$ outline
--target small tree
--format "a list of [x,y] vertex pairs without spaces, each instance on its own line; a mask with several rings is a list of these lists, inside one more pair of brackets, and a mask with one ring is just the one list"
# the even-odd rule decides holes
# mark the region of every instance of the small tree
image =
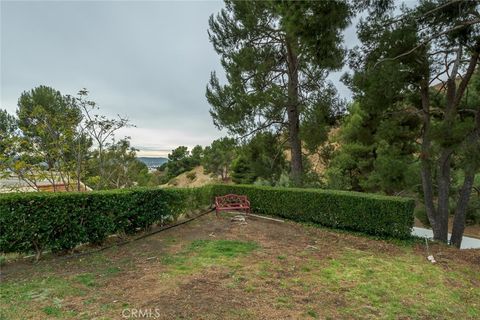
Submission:
[[128,118],[118,115],[117,119],[110,119],[105,116],[98,113],[99,108],[95,102],[88,99],[88,92],[85,88],[79,91],[76,101],[83,114],[82,115],[82,119],[81,132],[87,134],[95,143],[98,150],[97,157],[98,155],[99,175],[96,184],[96,188],[99,189],[104,188],[108,183],[107,178],[108,172],[106,171],[105,156],[106,149],[114,143],[115,133],[122,128],[131,126]]
[[214,176],[220,176],[223,181],[228,180],[231,165],[236,156],[237,151],[236,150],[237,146],[235,140],[231,138],[224,137],[224,138],[219,139],[212,142],[211,146],[207,146],[204,150],[203,166],[206,173],[210,173]]

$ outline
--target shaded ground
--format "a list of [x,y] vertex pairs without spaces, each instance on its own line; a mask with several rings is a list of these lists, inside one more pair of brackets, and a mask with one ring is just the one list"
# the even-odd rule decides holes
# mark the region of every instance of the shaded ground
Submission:
[[433,319],[475,319],[480,317],[480,250],[457,250],[438,245],[429,248],[439,263],[433,265],[427,261],[424,245],[411,243],[396,243],[290,222],[281,223],[258,219],[247,220],[247,225],[231,222],[227,216],[218,219],[211,213],[189,223],[125,245],[89,255],[71,258],[47,257],[36,265],[23,261],[8,263],[2,267],[1,299],[2,319],[43,319],[47,318],[98,319],[131,319],[140,312],[149,319],[324,319],[349,318]]

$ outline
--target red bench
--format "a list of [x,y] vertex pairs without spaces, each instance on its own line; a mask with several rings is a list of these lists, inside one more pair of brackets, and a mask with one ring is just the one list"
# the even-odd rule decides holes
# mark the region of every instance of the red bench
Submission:
[[227,194],[229,195],[215,197],[215,204],[217,217],[220,211],[244,211],[246,215],[250,213],[250,203],[247,196],[243,195]]

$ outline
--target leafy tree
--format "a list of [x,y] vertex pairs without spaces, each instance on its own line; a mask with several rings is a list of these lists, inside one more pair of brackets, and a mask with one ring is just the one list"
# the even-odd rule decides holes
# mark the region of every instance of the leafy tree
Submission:
[[[419,162],[425,208],[436,239],[447,243],[449,209],[452,190],[452,171],[459,170],[463,172],[464,178],[457,197],[451,243],[456,246],[460,246],[465,224],[465,215],[471,192],[475,174],[478,170],[480,162],[478,158],[480,122],[478,104],[472,108],[468,107],[467,89],[477,68],[480,54],[480,34],[479,3],[474,1],[454,0],[448,1],[426,0],[413,8],[401,8],[401,14],[395,14],[391,6],[377,7],[367,19],[360,24],[359,37],[363,46],[352,55],[352,66],[356,71],[351,81],[358,100],[368,113],[377,114],[392,112],[401,115],[415,115],[419,117],[422,130],[417,138],[420,143]],[[406,101],[409,96],[414,98]]]
[[231,165],[237,154],[237,147],[235,139],[225,137],[220,139],[214,140],[210,146],[205,147],[204,152],[203,164],[205,172],[217,177],[220,176],[222,180],[227,180],[229,176]]
[[195,166],[197,166],[201,164],[203,156],[204,151],[202,146],[198,145],[191,150],[192,165]]
[[[18,121],[18,125],[22,132],[22,137],[23,153],[25,157],[30,156],[44,162],[47,167],[48,175],[55,190],[59,179],[65,187],[69,191],[71,184],[71,174],[73,161],[72,154],[72,148],[74,144],[76,133],[76,129],[82,119],[81,112],[75,103],[75,99],[69,96],[64,96],[58,91],[52,88],[44,86],[40,86],[27,92],[23,92],[18,101],[18,107],[17,111]],[[18,162],[19,166],[23,162]]]
[[[103,159],[103,168],[107,174],[104,178],[105,183],[101,185],[105,189],[114,189],[125,188],[135,186],[145,186],[149,184],[150,178],[148,171],[148,167],[142,162],[137,159],[136,154],[136,149],[131,147],[129,140],[123,139],[119,141],[108,146],[108,147],[105,151]],[[98,154],[100,151],[97,149],[90,161],[90,182],[95,183],[100,177],[100,158]]]
[[[118,118],[108,118],[104,115],[98,113],[99,108],[95,102],[88,99],[88,90],[84,88],[85,89],[80,90],[76,99],[76,102],[82,112],[82,121],[80,128],[81,135],[85,134],[96,143],[99,168],[99,175],[97,180],[96,178],[96,188],[98,189],[105,188],[107,184],[109,184],[107,176],[109,174],[106,170],[105,157],[106,148],[115,144],[115,133],[122,128],[131,126],[129,120],[125,117],[118,116]],[[77,141],[79,142],[88,140],[82,138]],[[76,149],[80,151],[82,149]]]
[[18,130],[18,125],[17,120],[14,116],[9,114],[6,110],[0,109],[0,155],[5,156],[5,152],[9,149],[9,145],[14,142],[12,142],[12,138],[16,135],[16,131]]
[[302,126],[306,130],[310,148],[325,136],[326,130],[322,129],[335,111],[327,101],[334,101],[335,89],[324,80],[330,70],[338,70],[342,65],[344,53],[341,31],[348,26],[351,14],[350,6],[344,1],[304,1],[300,2],[278,1],[235,1],[225,0],[226,7],[216,16],[211,15],[209,37],[216,51],[221,57],[221,61],[226,73],[228,84],[222,85],[214,72],[206,89],[206,96],[212,108],[210,112],[217,127],[228,129],[230,133],[244,137],[257,132],[266,130],[287,132],[292,156],[291,167],[291,174],[295,184],[300,185],[303,171],[301,131]]

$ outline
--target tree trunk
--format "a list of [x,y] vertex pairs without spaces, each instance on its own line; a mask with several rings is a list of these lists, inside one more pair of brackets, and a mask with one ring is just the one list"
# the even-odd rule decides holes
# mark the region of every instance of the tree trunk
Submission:
[[433,184],[431,170],[431,148],[430,125],[430,108],[428,79],[423,79],[420,85],[420,90],[422,106],[423,116],[422,136],[421,153],[420,157],[421,163],[421,176],[425,207],[430,224],[434,230],[437,228],[437,220],[436,218],[437,214],[434,203]]
[[438,162],[438,203],[436,221],[436,225],[433,229],[434,239],[440,241],[447,243],[448,241],[448,227],[449,205],[449,197],[451,180],[450,175],[451,150],[447,149],[442,150],[440,158]]
[[299,137],[300,129],[299,112],[298,71],[298,60],[290,39],[287,39],[286,44],[287,52],[288,74],[288,101],[287,110],[289,129],[289,139],[291,151],[291,177],[295,186],[302,186],[302,181],[303,169],[301,141]]
[[464,182],[460,191],[458,200],[455,212],[452,231],[452,235],[450,240],[450,244],[456,246],[454,247],[460,248],[462,240],[465,227],[466,213],[467,208],[471,193],[474,181],[475,174],[474,170],[469,170],[469,172],[465,172]]
[[[466,212],[473,187],[475,177],[476,169],[474,164],[470,164],[465,171],[465,175],[463,184],[459,194],[459,199],[457,203],[453,224],[452,233],[450,244],[460,248],[462,240],[465,227]],[[473,146],[478,145],[480,138],[480,111],[477,111],[475,118],[475,124],[476,122],[475,130],[471,134],[466,141],[466,143]]]
[[104,168],[103,157],[103,146],[100,142],[99,147],[99,174],[100,178],[98,183],[97,184],[97,189],[103,189],[104,185],[106,185],[105,180]]
[[[448,241],[448,228],[449,206],[449,200],[451,184],[451,158],[454,151],[453,146],[447,146],[442,147],[440,150],[440,155],[438,161],[437,179],[438,187],[438,202],[436,227],[433,229],[434,239],[440,241],[447,243]],[[456,114],[456,103],[455,105],[457,90],[456,79],[462,55],[462,46],[459,46],[457,50],[457,55],[447,82],[446,89],[446,101],[444,118],[443,143],[449,141],[453,134],[452,131]]]

